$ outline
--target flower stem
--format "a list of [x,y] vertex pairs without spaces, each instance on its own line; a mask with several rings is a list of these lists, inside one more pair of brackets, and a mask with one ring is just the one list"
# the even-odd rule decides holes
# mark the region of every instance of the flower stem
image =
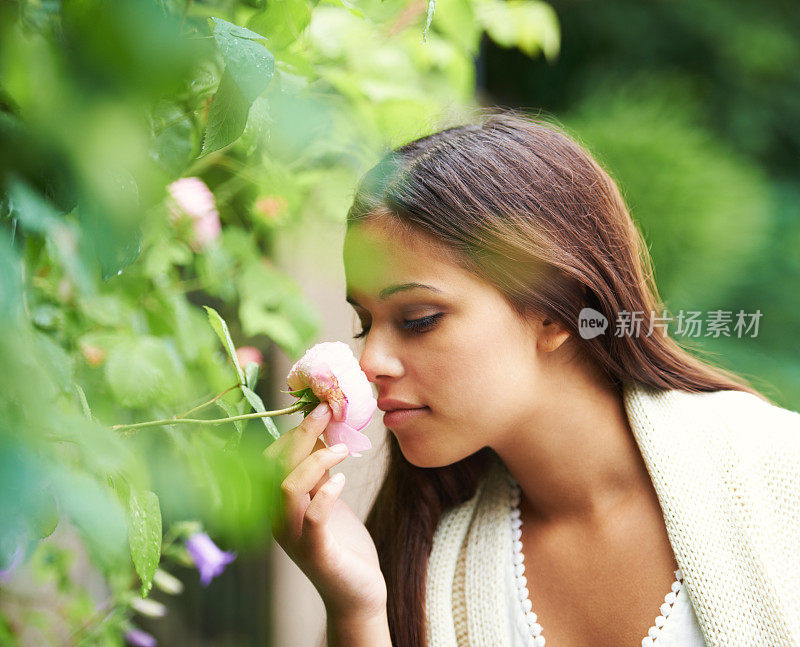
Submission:
[[176,418],[183,418],[187,415],[203,408],[213,403],[230,391],[241,386],[237,383],[214,397],[210,400],[191,409],[183,413],[176,416]]
[[219,419],[193,419],[172,417],[166,419],[130,424],[115,425],[110,428],[113,430],[122,430],[183,423],[192,424],[201,424],[216,425],[233,421],[278,416],[293,413],[306,407],[308,403],[304,402],[298,402],[291,406],[277,410],[261,412],[257,412]]

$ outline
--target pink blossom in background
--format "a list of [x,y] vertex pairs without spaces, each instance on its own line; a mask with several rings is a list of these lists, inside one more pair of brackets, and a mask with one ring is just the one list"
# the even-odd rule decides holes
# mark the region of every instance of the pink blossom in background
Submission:
[[255,211],[263,220],[268,221],[276,220],[282,216],[288,205],[287,199],[283,196],[279,195],[264,196],[258,199],[255,204]]
[[192,218],[194,239],[192,243],[194,250],[199,252],[220,236],[221,226],[213,194],[208,187],[200,178],[194,177],[180,178],[167,187],[171,198],[169,205],[170,218],[174,222],[185,216]]
[[80,344],[79,347],[81,352],[89,366],[96,367],[103,363],[106,357],[107,353],[105,349],[89,344]]
[[218,238],[221,232],[221,225],[218,216],[209,216],[195,221],[194,226],[194,231],[197,242],[197,246],[200,250],[206,248],[210,243]]
[[339,443],[346,443],[352,457],[362,456],[359,452],[372,448],[370,438],[359,432],[368,425],[377,407],[377,401],[373,395],[370,383],[348,345],[339,341],[318,343],[307,351],[294,365],[287,376],[287,384],[292,391],[310,388],[319,401],[327,401],[332,410],[332,418],[322,434],[327,446]]
[[263,365],[263,356],[260,350],[253,346],[244,346],[236,348],[236,353],[240,366],[245,367],[250,362],[256,362],[260,369]]

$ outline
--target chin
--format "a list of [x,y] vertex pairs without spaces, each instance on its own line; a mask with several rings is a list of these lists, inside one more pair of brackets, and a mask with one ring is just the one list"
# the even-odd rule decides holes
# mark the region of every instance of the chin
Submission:
[[389,430],[396,438],[401,452],[406,460],[414,466],[422,468],[434,468],[445,467],[454,463],[466,457],[462,455],[453,456],[452,451],[443,450],[439,452],[437,447],[425,442],[416,442],[416,439],[403,438],[403,434],[397,434]]
[[409,453],[401,448],[401,451],[408,462],[417,467],[422,468],[433,468],[442,467],[446,464],[438,461],[433,457],[426,454],[419,454]]

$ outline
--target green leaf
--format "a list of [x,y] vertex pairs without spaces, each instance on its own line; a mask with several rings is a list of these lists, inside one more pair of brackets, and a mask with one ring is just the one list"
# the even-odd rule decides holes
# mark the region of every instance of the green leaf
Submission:
[[297,331],[290,321],[281,312],[274,312],[266,309],[259,303],[249,299],[242,302],[240,306],[240,316],[245,334],[249,336],[260,334],[266,334],[274,341],[290,356],[295,356],[301,349],[303,345],[300,337]]
[[312,9],[307,0],[272,0],[267,3],[266,9],[250,18],[247,24],[250,28],[268,35],[268,39],[274,49],[281,49],[286,47],[297,40],[310,21]]
[[59,517],[57,503],[52,493],[49,488],[45,488],[34,495],[31,500],[28,515],[34,536],[38,539],[46,538],[54,532],[59,522]]
[[94,420],[89,404],[84,391],[82,387],[78,383],[74,383],[74,388],[76,392],[79,399],[82,410],[84,414],[88,420]]
[[244,335],[251,336],[262,334],[269,335],[290,357],[300,353],[317,331],[316,314],[306,301],[298,285],[277,269],[253,262],[246,265],[235,278],[240,297],[239,314]]
[[248,156],[265,147],[268,142],[270,137],[270,127],[272,120],[269,108],[269,100],[265,97],[258,97],[250,106],[245,129],[241,137],[241,141]]
[[298,402],[311,403],[315,405],[320,402],[319,398],[314,394],[309,390],[302,395],[298,400]]
[[472,2],[468,0],[437,0],[437,30],[456,43],[471,56],[475,55],[479,47],[482,30],[476,19]]
[[121,294],[110,293],[104,294],[98,294],[87,296],[78,300],[78,304],[83,314],[93,322],[105,327],[121,328],[131,321],[133,314],[132,309]]
[[47,335],[37,332],[35,334],[36,346],[32,350],[36,351],[37,359],[58,388],[65,393],[69,393],[71,389],[73,368],[71,358],[61,346],[56,343]]
[[130,559],[129,546],[126,535],[125,513],[119,501],[107,484],[85,472],[77,471],[71,472],[61,465],[53,464],[49,474],[53,483],[53,491],[57,493],[59,511],[78,528],[89,550],[89,556],[102,572],[118,571]]
[[320,402],[319,398],[315,395],[310,387],[301,389],[288,391],[289,394],[297,398],[297,402],[310,403],[316,404]]
[[246,377],[240,365],[236,354],[236,350],[232,340],[226,323],[218,313],[212,308],[207,306],[203,306],[207,311],[210,323],[226,350],[235,368],[240,385],[246,385]]
[[215,23],[214,32],[215,38],[218,38],[218,34],[225,34],[245,39],[258,40],[267,39],[263,36],[245,27],[238,26],[223,19],[212,16],[211,20]]
[[10,238],[3,235],[0,239],[0,320],[7,330],[12,329],[9,324],[20,317],[23,312],[22,281],[21,266],[16,249],[11,244]]
[[180,359],[164,340],[155,337],[143,336],[120,341],[109,351],[104,367],[104,374],[113,394],[119,403],[128,407],[144,407],[159,403],[172,403],[180,399],[184,372]]
[[423,32],[422,41],[426,42],[428,32],[435,12],[436,0],[428,0],[426,12],[426,23]]
[[24,228],[46,236],[49,248],[58,259],[64,269],[82,293],[95,293],[96,286],[86,261],[78,252],[81,240],[85,233],[72,223],[66,221],[55,207],[25,183],[19,180],[11,183],[8,189],[8,197],[12,216],[17,217]]
[[[352,14],[362,19],[365,19],[364,13],[359,9],[349,0],[319,0],[317,4],[326,5],[332,5],[338,7],[340,6],[345,8]],[[381,0],[382,4],[386,0]]]
[[[238,445],[241,440],[243,432],[245,420],[236,420],[232,421],[237,433],[231,439],[228,444],[234,446]],[[227,417],[233,417],[241,414],[235,409],[235,407],[223,399],[220,399],[215,402],[227,415]]]
[[151,130],[152,140],[150,145],[152,158],[171,174],[179,175],[191,159],[194,141],[194,128],[191,120],[178,104],[162,99],[154,108],[151,117]]
[[136,261],[143,247],[142,223],[140,203],[141,189],[137,180],[127,169],[115,164],[99,165],[93,172],[99,189],[80,201],[76,211],[82,234],[87,250],[99,263],[103,282],[116,276]]
[[213,32],[226,66],[210,109],[201,155],[207,154],[228,145],[240,137],[246,126],[250,107],[254,100],[266,90],[273,78],[275,69],[275,60],[273,54],[255,40],[265,39],[260,34],[218,18],[212,18],[215,24]]
[[504,48],[517,47],[529,56],[534,58],[541,50],[549,61],[555,59],[560,47],[560,30],[557,17],[551,6],[538,0],[480,0],[475,6],[478,18],[494,42]]
[[287,294],[280,306],[281,313],[289,320],[300,339],[297,351],[294,356],[303,352],[318,336],[322,326],[322,322],[316,309],[301,292],[297,291]]
[[132,490],[129,501],[129,540],[132,560],[142,582],[141,594],[144,598],[151,588],[154,575],[158,567],[161,554],[162,532],[162,520],[158,497],[155,493],[148,491],[137,493]]
[[[246,399],[257,412],[265,412],[266,410],[260,397],[247,386],[241,386],[241,389]],[[270,417],[262,417],[261,419],[270,435],[276,440],[280,435],[277,427]]]
[[247,120],[250,105],[239,87],[234,80],[230,72],[226,69],[222,77],[217,91],[212,102],[205,131],[201,156],[220,149],[238,139],[244,130]]
[[213,18],[215,25],[213,31],[214,36],[226,65],[225,73],[229,73],[242,93],[248,106],[266,89],[273,77],[275,65],[275,60],[272,54],[264,47],[254,40],[265,38],[245,28],[239,27],[219,18]]
[[252,390],[254,390],[257,382],[259,372],[259,368],[258,363],[254,362],[249,362],[245,367],[244,371],[246,376],[246,385]]

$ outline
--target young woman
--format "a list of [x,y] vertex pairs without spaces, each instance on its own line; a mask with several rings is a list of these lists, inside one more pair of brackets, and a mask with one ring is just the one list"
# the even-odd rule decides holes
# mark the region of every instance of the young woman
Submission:
[[[286,519],[275,537],[318,588],[327,609],[329,646],[458,647],[579,647],[800,645],[800,415],[771,403],[738,377],[690,355],[653,323],[665,314],[655,286],[646,247],[613,181],[582,147],[555,126],[511,110],[487,109],[473,122],[418,139],[388,154],[361,182],[349,213],[344,252],[348,299],[363,324],[360,366],[377,388],[390,450],[388,471],[364,526],[338,497],[342,484],[328,478],[328,469],[342,460],[317,439],[331,418],[325,404],[267,450],[287,456]],[[639,329],[614,330],[627,312],[643,316]],[[587,313],[600,327],[586,334]]]

